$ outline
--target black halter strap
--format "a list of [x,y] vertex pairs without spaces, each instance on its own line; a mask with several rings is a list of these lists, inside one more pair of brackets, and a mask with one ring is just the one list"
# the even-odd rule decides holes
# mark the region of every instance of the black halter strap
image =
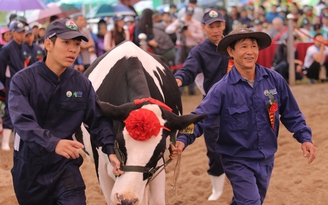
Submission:
[[[125,172],[139,172],[143,173],[148,174],[148,179],[147,184],[152,180],[154,175],[158,170],[162,168],[161,172],[172,160],[171,158],[166,161],[165,161],[162,153],[159,157],[159,159],[162,158],[164,163],[162,165],[155,167],[136,166],[130,165],[132,166],[125,165],[126,159],[126,157],[119,147],[119,144],[116,139],[114,145],[114,150],[117,157],[121,164],[121,168],[120,169]],[[176,141],[175,132],[170,132],[170,140],[173,145],[177,144],[176,143]]]

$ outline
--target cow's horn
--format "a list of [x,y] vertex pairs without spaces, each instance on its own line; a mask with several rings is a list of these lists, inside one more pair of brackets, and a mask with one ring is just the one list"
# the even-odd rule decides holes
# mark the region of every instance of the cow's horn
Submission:
[[191,124],[195,124],[200,121],[207,116],[206,115],[206,114],[201,115],[195,114],[191,114],[179,116],[171,112],[164,110],[165,115],[169,124],[168,127],[172,129],[174,129],[181,130],[187,127]]
[[114,120],[122,121],[126,119],[129,114],[132,110],[140,108],[143,105],[135,105],[134,102],[126,103],[118,106],[105,102],[98,100],[97,102],[104,115]]

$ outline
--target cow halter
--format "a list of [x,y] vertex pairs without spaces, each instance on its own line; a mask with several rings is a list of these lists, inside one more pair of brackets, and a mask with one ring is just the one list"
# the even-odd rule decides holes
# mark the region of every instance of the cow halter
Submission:
[[[119,143],[115,139],[114,147],[115,153],[117,157],[121,164],[121,170],[127,172],[140,172],[148,175],[147,184],[155,177],[159,174],[158,172],[158,174],[154,176],[154,175],[158,170],[162,171],[172,160],[171,158],[166,161],[164,159],[163,153],[160,154],[157,161],[162,158],[164,163],[161,165],[156,167],[136,166],[131,166],[125,165],[126,157],[119,147]],[[148,102],[152,104],[156,104],[165,109],[172,111],[172,109],[162,102],[154,99],[152,98],[142,98],[144,99],[136,100],[134,101],[136,105],[139,105],[143,103]],[[161,127],[164,129],[168,131],[170,136],[170,140],[173,145],[176,145],[176,139],[175,132],[171,131],[167,128],[165,127]]]

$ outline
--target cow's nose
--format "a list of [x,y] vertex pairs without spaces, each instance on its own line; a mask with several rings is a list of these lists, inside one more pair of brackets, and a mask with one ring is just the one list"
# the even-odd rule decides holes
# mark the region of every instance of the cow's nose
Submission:
[[128,197],[127,196],[125,197],[122,195],[116,194],[117,200],[117,205],[138,205],[139,203],[139,202],[138,198]]

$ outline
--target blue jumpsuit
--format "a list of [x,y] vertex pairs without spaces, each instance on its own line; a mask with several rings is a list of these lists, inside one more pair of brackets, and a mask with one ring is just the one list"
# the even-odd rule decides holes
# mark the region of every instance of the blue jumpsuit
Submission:
[[25,205],[50,205],[54,204],[77,205],[81,205],[85,204],[85,185],[79,170],[83,160],[81,156],[76,159],[68,159],[55,153],[55,148],[59,140],[64,139],[72,140],[72,136],[81,125],[82,122],[85,123],[93,141],[96,146],[102,146],[102,151],[107,154],[114,154],[114,135],[112,121],[103,116],[99,107],[96,102],[97,96],[90,81],[81,73],[72,69],[67,69],[61,74],[60,78],[47,67],[43,61],[39,61],[19,72],[11,79],[11,88],[9,92],[9,109],[14,128],[16,132],[15,136],[14,151],[14,165],[12,169],[13,182],[16,195],[19,203]]
[[[184,66],[175,73],[174,76],[179,79],[183,82],[183,86],[188,85],[194,82],[196,77],[199,73],[203,73],[204,77],[203,82],[203,86],[205,93],[208,93],[209,89],[224,76],[227,72],[229,57],[227,56],[221,55],[216,52],[217,46],[207,39],[200,44],[195,47],[190,52],[184,64]],[[207,155],[209,159],[209,165],[208,174],[216,176],[219,176],[224,173],[219,155],[217,153],[215,146],[219,130],[218,121],[211,126],[207,128],[204,132],[204,137],[207,149]]]
[[[8,96],[8,92],[10,88],[10,82],[11,78],[15,73],[24,68],[24,51],[26,52],[25,48],[22,43],[21,45],[17,44],[14,40],[12,40],[3,46],[0,52],[0,81],[2,82],[6,89],[6,91],[5,95]],[[12,123],[10,117],[8,113],[8,107],[7,105],[5,108],[5,114],[3,118],[3,128],[8,129],[13,129]],[[8,99],[6,96],[6,104],[8,105]],[[6,72],[8,66],[10,72]]]
[[[24,50],[28,51],[23,53],[25,54],[24,56],[25,58],[25,55],[30,58],[29,63],[28,62],[27,66],[31,65],[36,62],[40,60],[42,60],[45,55],[45,54],[42,48],[38,45],[34,43],[33,42],[32,46],[28,46],[28,45],[24,43],[23,46],[25,47]],[[25,59],[26,61],[26,58]]]
[[[256,64],[256,75],[253,87],[241,76],[234,66],[228,74],[223,77],[221,81],[212,86],[212,87],[207,95],[192,114],[208,114],[205,118],[194,126],[194,134],[186,135],[179,134],[178,140],[184,142],[186,146],[194,142],[195,138],[201,136],[206,128],[212,124],[220,116],[220,122],[219,137],[217,143],[217,149],[221,156],[222,163],[226,176],[230,180],[234,194],[231,205],[258,205],[262,204],[266,194],[273,167],[274,159],[274,155],[277,150],[277,139],[279,131],[279,118],[286,128],[291,132],[296,140],[301,143],[308,142],[312,142],[311,137],[311,130],[306,124],[305,119],[299,108],[295,99],[288,85],[282,76],[278,73]],[[270,101],[267,93],[271,93],[278,105],[278,110],[274,116],[274,130],[271,126],[267,106]]]

